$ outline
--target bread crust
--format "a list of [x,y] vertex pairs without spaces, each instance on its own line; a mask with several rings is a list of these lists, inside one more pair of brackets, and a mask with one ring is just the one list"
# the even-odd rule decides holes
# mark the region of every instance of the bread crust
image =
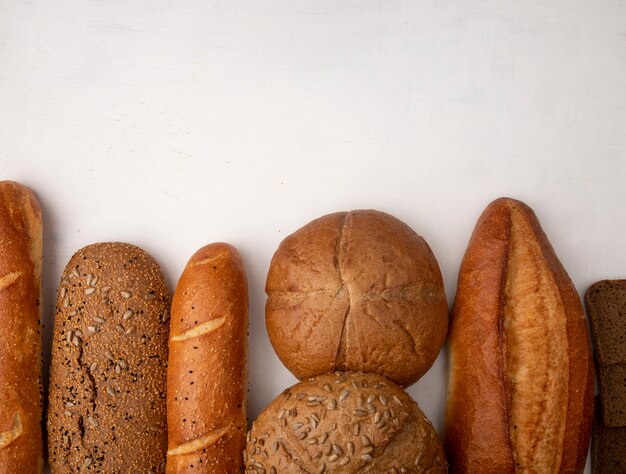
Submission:
[[22,184],[4,180],[0,185],[0,473],[40,473],[43,466],[41,421],[42,413],[41,378],[41,309],[42,223],[40,206],[33,192]]
[[78,472],[134,473],[145,472],[164,473],[167,443],[166,424],[166,372],[169,324],[170,294],[158,263],[142,249],[127,243],[97,243],[77,251],[67,265],[61,279],[57,299],[50,381],[48,416],[48,448],[50,465],[53,473]]
[[246,275],[242,259],[234,247],[224,243],[214,243],[201,248],[190,259],[179,281],[173,298],[169,345],[168,384],[168,448],[167,473],[209,473],[213,474],[243,472],[243,456],[247,419],[247,355],[248,299]]
[[[502,473],[536,469],[540,464],[542,472],[582,472],[589,444],[593,405],[593,372],[586,320],[580,300],[572,283],[558,259],[532,210],[520,201],[502,197],[490,204],[478,220],[460,268],[457,292],[452,314],[449,341],[449,380],[445,427],[445,446],[453,472]],[[539,440],[536,446],[529,446],[529,439]],[[536,432],[545,427],[545,434]]]

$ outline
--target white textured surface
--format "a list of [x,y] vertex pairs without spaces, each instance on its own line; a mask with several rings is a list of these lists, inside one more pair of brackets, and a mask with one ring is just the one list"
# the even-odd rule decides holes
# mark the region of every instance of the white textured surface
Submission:
[[[55,290],[62,268],[76,249],[94,241],[123,240],[143,246],[161,262],[172,288],[190,255],[205,243],[223,239],[239,246],[247,265],[251,290],[251,356],[250,409],[252,419],[278,392],[295,381],[275,357],[264,328],[264,279],[271,256],[282,238],[313,218],[332,211],[373,207],[399,216],[427,239],[439,260],[451,303],[459,263],[477,217],[490,200],[504,194],[522,199],[534,208],[564,265],[581,293],[596,279],[626,276],[626,189],[626,3],[618,1],[387,1],[285,0],[255,1],[40,0],[36,2],[4,0],[0,1],[0,152],[2,178],[19,180],[36,190],[45,211],[45,317],[49,335]],[[430,372],[409,391],[439,427],[444,405],[444,365],[441,357]]]

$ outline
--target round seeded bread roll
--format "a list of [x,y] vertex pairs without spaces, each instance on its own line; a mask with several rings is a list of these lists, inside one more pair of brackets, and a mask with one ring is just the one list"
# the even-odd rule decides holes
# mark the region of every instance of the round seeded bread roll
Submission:
[[419,472],[444,473],[447,469],[443,448],[433,426],[410,396],[394,383],[378,375],[349,372],[339,372],[316,377],[297,384],[283,392],[261,413],[248,434],[246,450],[244,454],[247,471],[267,474],[288,473],[414,473]]
[[280,359],[293,374],[300,379],[335,371],[360,371],[380,374],[405,387],[418,380],[433,364],[445,339],[448,325],[448,308],[439,266],[428,244],[407,225],[387,213],[370,210],[358,210],[327,215],[313,221],[286,238],[280,245],[271,262],[266,284],[268,299],[266,306],[266,321],[269,337]]

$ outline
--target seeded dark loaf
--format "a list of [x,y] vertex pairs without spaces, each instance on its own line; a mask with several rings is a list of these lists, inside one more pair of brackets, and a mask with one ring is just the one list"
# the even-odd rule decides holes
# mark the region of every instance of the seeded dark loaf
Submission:
[[3,181],[0,185],[0,473],[40,473],[43,467],[41,422],[42,412],[41,379],[41,307],[42,225],[40,206],[33,192],[26,187],[15,182]]
[[261,413],[250,429],[245,455],[247,471],[269,473],[415,473],[420,472],[441,473],[448,472],[442,446],[432,425],[412,398],[396,384],[378,375],[349,372],[316,376],[299,383],[284,391]]
[[603,418],[604,424],[608,426],[626,426],[626,280],[605,280],[593,284],[587,291],[585,296],[586,304],[591,323],[595,347],[595,354],[598,367]]
[[155,260],[142,249],[126,243],[97,243],[78,250],[65,268],[58,291],[52,356],[47,424],[49,460],[53,473],[80,472],[125,473],[164,473],[167,443],[166,424],[166,369],[168,345],[170,296],[161,269]]
[[170,330],[168,376],[168,446],[167,473],[192,473],[223,474],[243,472],[243,454],[247,424],[247,354],[248,300],[246,276],[243,263],[236,249],[228,244],[216,243],[201,248],[190,259],[179,281],[173,298]]
[[585,315],[576,290],[557,257],[532,210],[521,202],[503,197],[491,203],[479,218],[461,264],[455,303],[452,311],[449,341],[449,379],[445,426],[446,448],[452,472],[498,473],[519,472],[583,472],[589,444],[593,404],[593,369]]
[[266,323],[269,337],[280,359],[291,372],[300,379],[337,370],[349,370],[377,373],[407,387],[420,378],[433,364],[446,337],[448,321],[447,302],[438,264],[428,244],[408,226],[391,215],[373,210],[358,210],[327,215],[311,222],[283,240],[272,260],[267,279]]

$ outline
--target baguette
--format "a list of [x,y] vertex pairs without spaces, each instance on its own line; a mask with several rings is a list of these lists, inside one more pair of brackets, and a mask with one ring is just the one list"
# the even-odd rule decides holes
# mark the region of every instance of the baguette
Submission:
[[42,412],[41,379],[41,310],[42,223],[40,206],[33,192],[25,186],[4,180],[0,185],[0,473],[41,473],[43,464],[41,422]]
[[580,300],[572,283],[556,256],[533,211],[520,201],[503,198],[495,201],[484,211],[477,224],[461,265],[456,298],[452,313],[449,349],[449,383],[445,425],[446,449],[453,472],[499,473],[514,472],[582,472],[589,444],[593,406],[593,370],[586,320]]
[[157,262],[142,249],[126,243],[99,243],[82,248],[70,260],[64,271],[58,293],[51,368],[48,417],[48,444],[49,460],[53,473],[80,472],[132,473],[164,473],[167,445],[166,422],[166,372],[170,298],[163,274]]
[[247,363],[248,298],[245,270],[237,250],[228,244],[215,243],[199,249],[189,261],[179,281],[173,298],[169,345],[168,382],[168,448],[167,473],[201,472],[206,473],[230,473],[243,471],[243,452],[246,443]]

